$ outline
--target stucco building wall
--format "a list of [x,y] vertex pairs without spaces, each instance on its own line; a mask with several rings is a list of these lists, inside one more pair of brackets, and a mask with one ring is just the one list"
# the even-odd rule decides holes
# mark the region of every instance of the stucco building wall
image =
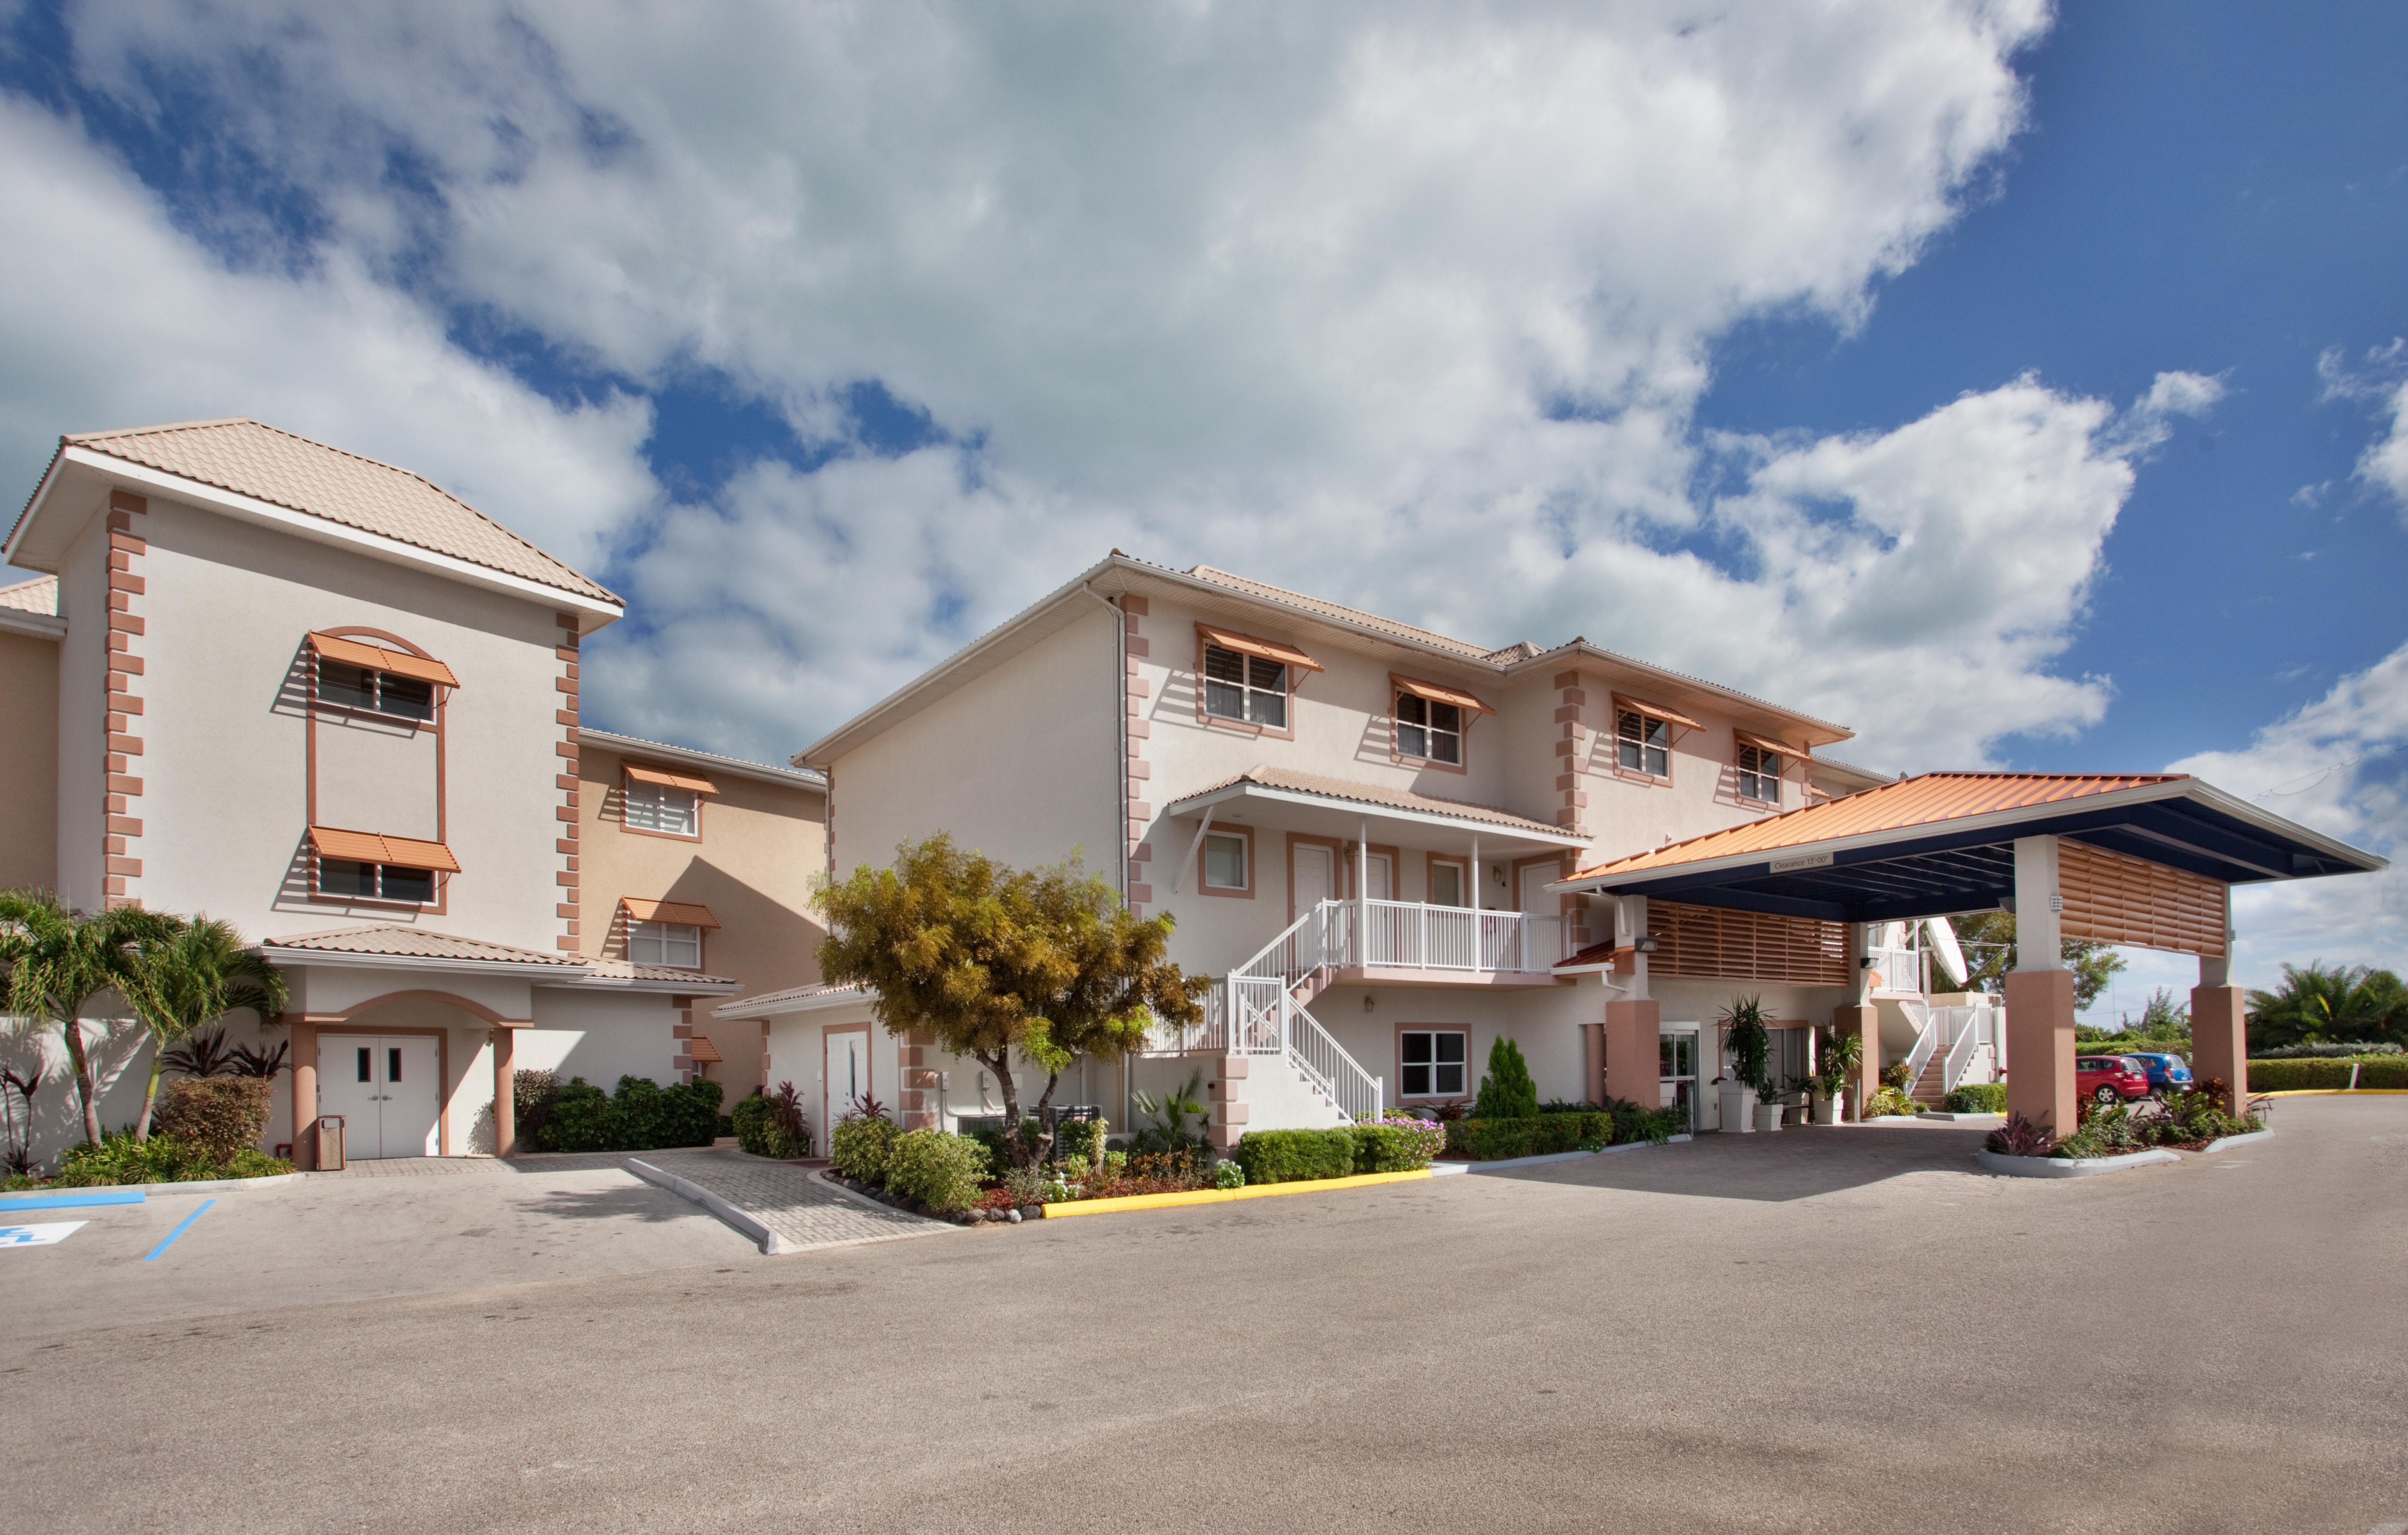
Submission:
[[59,769],[59,679],[63,640],[0,630],[0,805],[7,808],[0,816],[0,888],[54,888],[57,882],[58,827],[54,814],[43,813],[56,805]]

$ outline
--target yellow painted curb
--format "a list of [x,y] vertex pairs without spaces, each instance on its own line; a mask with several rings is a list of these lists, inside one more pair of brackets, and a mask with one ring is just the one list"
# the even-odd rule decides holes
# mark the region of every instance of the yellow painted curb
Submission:
[[2267,1097],[2314,1096],[2408,1096],[2408,1089],[2344,1088],[2340,1089],[2310,1089],[2274,1090],[2248,1095],[2254,1097]]
[[1198,1204],[1291,1194],[1328,1191],[1428,1179],[1433,1175],[1428,1169],[1255,1185],[1231,1189],[1209,1189],[1049,1203],[1043,1207],[1045,1218],[1054,1219],[1072,1216]]

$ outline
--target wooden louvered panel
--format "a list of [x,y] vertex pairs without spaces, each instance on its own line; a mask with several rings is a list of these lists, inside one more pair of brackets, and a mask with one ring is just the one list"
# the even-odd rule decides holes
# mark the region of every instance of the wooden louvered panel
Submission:
[[1845,929],[1838,923],[1651,900],[1648,909],[1648,929],[1659,946],[1648,961],[1651,974],[1840,986],[1849,982]]
[[2226,953],[2225,887],[2218,882],[2144,859],[2060,838],[2058,861],[2062,933],[2069,938],[2214,956]]

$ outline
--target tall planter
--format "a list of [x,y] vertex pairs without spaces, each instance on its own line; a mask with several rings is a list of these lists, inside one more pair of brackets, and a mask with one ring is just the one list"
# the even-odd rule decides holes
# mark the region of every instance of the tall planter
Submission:
[[1755,1113],[1757,1104],[1757,1095],[1754,1087],[1727,1080],[1718,1090],[1722,1129],[1727,1132],[1751,1133],[1756,1129]]

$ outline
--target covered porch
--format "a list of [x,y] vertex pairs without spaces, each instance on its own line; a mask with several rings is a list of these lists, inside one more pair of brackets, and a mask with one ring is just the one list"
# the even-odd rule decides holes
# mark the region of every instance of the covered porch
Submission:
[[2200,981],[2190,996],[2196,1078],[2223,1082],[2231,1113],[2246,1107],[2243,991],[2230,981],[2233,885],[2379,870],[2386,862],[2183,775],[1928,774],[1579,872],[1556,888],[1616,897],[1618,943],[1629,948],[1632,983],[1625,999],[1608,1004],[1607,1033],[1630,1046],[1607,1045],[1614,1094],[1634,1097],[1643,1040],[1650,1071],[1657,1011],[1646,989],[1649,899],[1847,925],[1856,974],[1852,1000],[1836,1010],[1835,1027],[1866,1035],[1869,1076],[1879,1061],[1869,926],[1997,908],[2017,915],[2017,955],[2005,983],[2009,1110],[2061,1136],[2075,1126],[2074,977],[2060,955],[2064,938],[2187,953],[2198,956]]

